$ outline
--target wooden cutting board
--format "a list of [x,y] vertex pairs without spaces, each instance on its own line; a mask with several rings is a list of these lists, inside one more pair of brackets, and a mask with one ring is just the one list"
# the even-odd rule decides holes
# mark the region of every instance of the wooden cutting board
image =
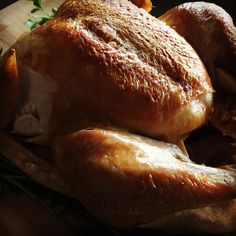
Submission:
[[[33,3],[32,1],[26,0],[18,0],[18,1],[2,10],[0,10],[0,48],[3,48],[4,51],[16,41],[19,36],[23,33],[27,31],[29,31],[29,29],[26,25],[26,23],[27,19],[31,18],[31,16],[30,11],[34,8]],[[53,7],[57,7],[65,0],[42,0],[42,4],[45,8],[47,10],[51,9]]]

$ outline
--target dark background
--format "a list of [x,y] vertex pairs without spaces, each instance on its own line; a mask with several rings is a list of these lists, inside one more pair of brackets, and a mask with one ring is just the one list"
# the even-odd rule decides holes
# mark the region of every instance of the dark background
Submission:
[[[152,2],[154,6],[152,13],[156,15],[157,16],[159,16],[169,9],[175,6],[185,2],[195,2],[197,1],[187,0],[189,1],[183,0],[152,0]],[[204,2],[209,2],[214,3],[222,7],[223,8],[230,14],[234,21],[234,25],[236,21],[236,1],[234,0],[211,0],[207,0]],[[201,0],[197,0],[199,1]]]
[[[192,0],[187,1],[181,0],[152,0],[153,4],[156,7],[153,9],[153,13],[158,16],[159,16],[167,10],[174,6],[178,5],[185,2],[189,2]],[[218,0],[212,1],[210,0],[206,2],[211,2],[216,4],[222,7],[233,17],[235,23],[236,17],[236,1],[234,0]],[[1,9],[14,2],[16,1],[14,0],[0,0],[0,9]],[[193,0],[192,2],[194,2]]]
[[14,2],[16,1],[14,0],[0,0],[0,9],[1,9]]

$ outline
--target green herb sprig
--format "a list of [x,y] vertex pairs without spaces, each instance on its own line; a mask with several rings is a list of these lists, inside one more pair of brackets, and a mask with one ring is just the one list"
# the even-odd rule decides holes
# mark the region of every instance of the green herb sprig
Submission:
[[34,8],[31,11],[32,18],[31,16],[31,18],[27,20],[26,25],[32,30],[48,21],[49,20],[56,14],[57,10],[57,8],[55,7],[51,8],[51,11],[48,13],[44,8],[42,5],[41,0],[28,0],[30,1],[34,2],[33,3]]

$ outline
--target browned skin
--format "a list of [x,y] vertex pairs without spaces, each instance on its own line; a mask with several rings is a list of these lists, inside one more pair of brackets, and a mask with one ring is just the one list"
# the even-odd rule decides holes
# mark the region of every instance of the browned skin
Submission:
[[212,121],[215,126],[225,134],[229,135],[236,138],[236,110],[235,106],[236,96],[236,28],[230,15],[217,5],[203,2],[198,2],[194,3],[186,3],[171,9],[161,16],[158,19],[166,23],[186,39],[194,48],[198,53],[203,61],[213,81],[214,86],[217,92],[215,96],[215,111],[213,114]]
[[38,28],[19,41],[14,47],[17,49],[19,61],[45,76],[50,76],[59,88],[54,96],[54,111],[50,127],[52,132],[62,132],[61,127],[75,130],[87,127],[97,123],[110,124],[118,126],[153,137],[159,137],[174,141],[184,134],[198,127],[205,122],[211,109],[210,103],[203,114],[196,122],[192,117],[183,116],[181,124],[175,117],[179,111],[195,99],[213,92],[210,80],[200,59],[188,43],[173,30],[144,11],[125,0],[95,1],[81,1],[66,1],[59,9],[53,20]]
[[17,110],[17,106],[19,102],[20,96],[20,92],[18,74],[18,70],[17,66],[15,50],[11,49],[13,50],[9,50],[2,62],[2,65],[0,65],[0,92],[1,96],[0,101],[0,118],[1,116],[0,126],[1,128],[5,127],[8,123],[13,117]]
[[159,217],[179,210],[195,208],[221,201],[236,196],[236,175],[234,172],[213,168],[201,166],[188,161],[179,149],[174,145],[163,143],[139,136],[126,133],[99,129],[83,130],[58,139],[54,145],[54,154],[56,165],[67,179],[69,184],[74,192],[88,209],[104,221],[117,227],[133,227],[157,220]]
[[236,68],[235,64],[236,58],[236,29],[230,16],[224,9],[214,4],[202,2],[192,2],[190,3],[186,3],[171,9],[161,16],[158,19],[166,23],[174,29],[190,43],[198,53],[206,66],[211,77],[215,78],[214,66],[218,66],[236,75]]
[[[203,114],[196,119],[183,115],[178,116],[181,110],[193,102],[213,92],[209,77],[202,62],[191,46],[171,28],[126,0],[68,0],[60,7],[54,19],[33,31],[18,41],[14,46],[16,48],[20,74],[23,80],[25,66],[35,71],[56,87],[51,96],[53,100],[53,109],[48,130],[54,154],[55,166],[66,180],[73,192],[93,214],[102,220],[119,227],[134,227],[153,221],[166,214],[186,209],[203,207],[210,204],[234,198],[236,194],[235,171],[224,170],[197,165],[189,161],[177,146],[122,132],[120,128],[140,133],[147,136],[166,139],[175,142],[182,136],[206,122],[211,108],[211,103],[205,104]],[[83,129],[94,126],[105,127],[110,125],[116,127],[118,131],[109,131],[103,128],[87,130]],[[22,157],[22,166],[28,168],[25,164],[28,159]],[[27,171],[33,176],[37,176],[33,168]]]
[[144,9],[148,12],[150,12],[152,9],[152,4],[151,0],[131,0],[131,2],[139,7]]
[[190,232],[201,232],[217,233],[217,235],[221,233],[231,232],[231,233],[235,232],[236,212],[236,199],[228,201],[225,201],[221,203],[209,206],[203,208],[188,210],[180,211],[173,214],[169,214],[160,218],[148,225],[144,226],[146,228],[165,228],[169,229],[185,231]]

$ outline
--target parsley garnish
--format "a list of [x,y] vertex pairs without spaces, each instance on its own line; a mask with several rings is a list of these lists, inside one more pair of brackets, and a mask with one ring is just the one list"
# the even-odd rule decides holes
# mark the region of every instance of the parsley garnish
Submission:
[[34,7],[31,11],[32,17],[29,19],[28,19],[26,23],[28,27],[32,30],[40,25],[44,24],[46,22],[54,16],[57,11],[57,7],[56,9],[55,7],[51,8],[51,10],[49,14],[47,11],[46,12],[42,5],[41,0],[28,0],[33,2]]

